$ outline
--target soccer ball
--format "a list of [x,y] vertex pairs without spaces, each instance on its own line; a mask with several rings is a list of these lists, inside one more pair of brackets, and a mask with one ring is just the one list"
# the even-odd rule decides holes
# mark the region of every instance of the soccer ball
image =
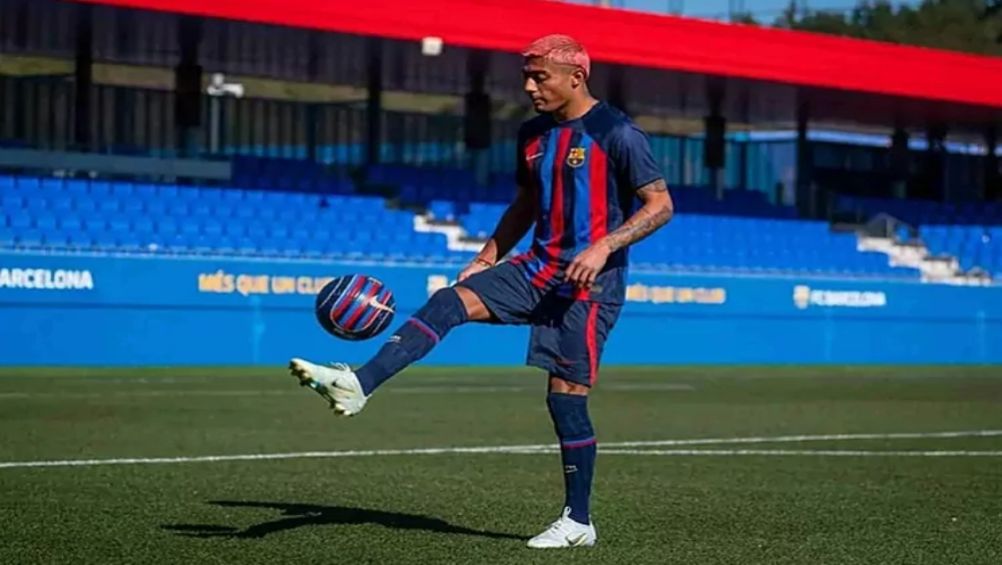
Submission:
[[326,284],[316,296],[315,305],[315,313],[318,321],[325,330],[334,336],[345,340],[358,341],[371,338],[381,333],[392,322],[395,312],[395,299],[389,288],[376,278],[359,274],[336,277]]

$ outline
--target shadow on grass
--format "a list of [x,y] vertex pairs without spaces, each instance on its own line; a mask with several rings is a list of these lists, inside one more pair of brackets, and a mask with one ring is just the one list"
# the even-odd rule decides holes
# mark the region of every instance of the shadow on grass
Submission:
[[209,501],[212,505],[228,508],[272,509],[281,512],[281,517],[241,529],[233,526],[193,524],[168,524],[161,527],[178,535],[189,537],[206,538],[259,539],[275,533],[306,527],[329,525],[377,524],[385,527],[404,530],[422,530],[431,532],[477,536],[495,539],[528,539],[514,534],[482,531],[451,524],[441,519],[421,515],[348,507],[275,502],[237,501]]

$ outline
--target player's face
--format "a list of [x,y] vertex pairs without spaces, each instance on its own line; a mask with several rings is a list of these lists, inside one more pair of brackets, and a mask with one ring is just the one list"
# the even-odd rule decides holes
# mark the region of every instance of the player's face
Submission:
[[553,64],[541,58],[528,58],[522,70],[524,90],[529,97],[536,111],[541,113],[552,112],[564,106],[571,98],[580,81],[575,68]]

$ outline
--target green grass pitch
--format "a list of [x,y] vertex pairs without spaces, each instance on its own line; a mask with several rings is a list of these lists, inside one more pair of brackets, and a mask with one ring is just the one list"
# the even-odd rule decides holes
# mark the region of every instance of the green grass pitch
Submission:
[[[628,563],[1002,563],[1002,435],[990,433],[1002,429],[1002,368],[720,368],[674,367],[670,368],[608,368],[603,374],[590,406],[600,442],[593,508],[600,539],[596,548],[534,552],[523,544],[556,517],[562,501],[562,477],[543,397],[544,379],[536,372],[519,369],[411,369],[384,386],[357,419],[336,419],[323,402],[280,369],[2,370],[0,376],[0,563]],[[127,464],[29,467],[9,463],[132,458]],[[503,452],[461,452],[454,448],[541,445],[540,449]],[[207,456],[290,454],[285,458],[254,460],[205,460]]]

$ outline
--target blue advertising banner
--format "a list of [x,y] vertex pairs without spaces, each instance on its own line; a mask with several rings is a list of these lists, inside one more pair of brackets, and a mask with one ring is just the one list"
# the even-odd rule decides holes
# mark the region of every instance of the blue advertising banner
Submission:
[[[393,329],[420,307],[432,292],[453,282],[454,268],[352,264],[301,261],[10,254],[0,254],[0,365],[77,365],[280,364],[295,356],[359,363],[375,352],[386,335],[361,343],[340,341],[326,334],[314,320],[313,297],[331,277],[360,272],[383,280],[395,294],[398,310]],[[603,360],[605,364],[733,363],[1002,363],[1002,288],[935,285],[907,282],[706,276],[636,272],[631,274],[627,305],[608,342]],[[469,325],[456,330],[422,362],[430,364],[507,365],[524,363],[528,333],[527,328]]]

